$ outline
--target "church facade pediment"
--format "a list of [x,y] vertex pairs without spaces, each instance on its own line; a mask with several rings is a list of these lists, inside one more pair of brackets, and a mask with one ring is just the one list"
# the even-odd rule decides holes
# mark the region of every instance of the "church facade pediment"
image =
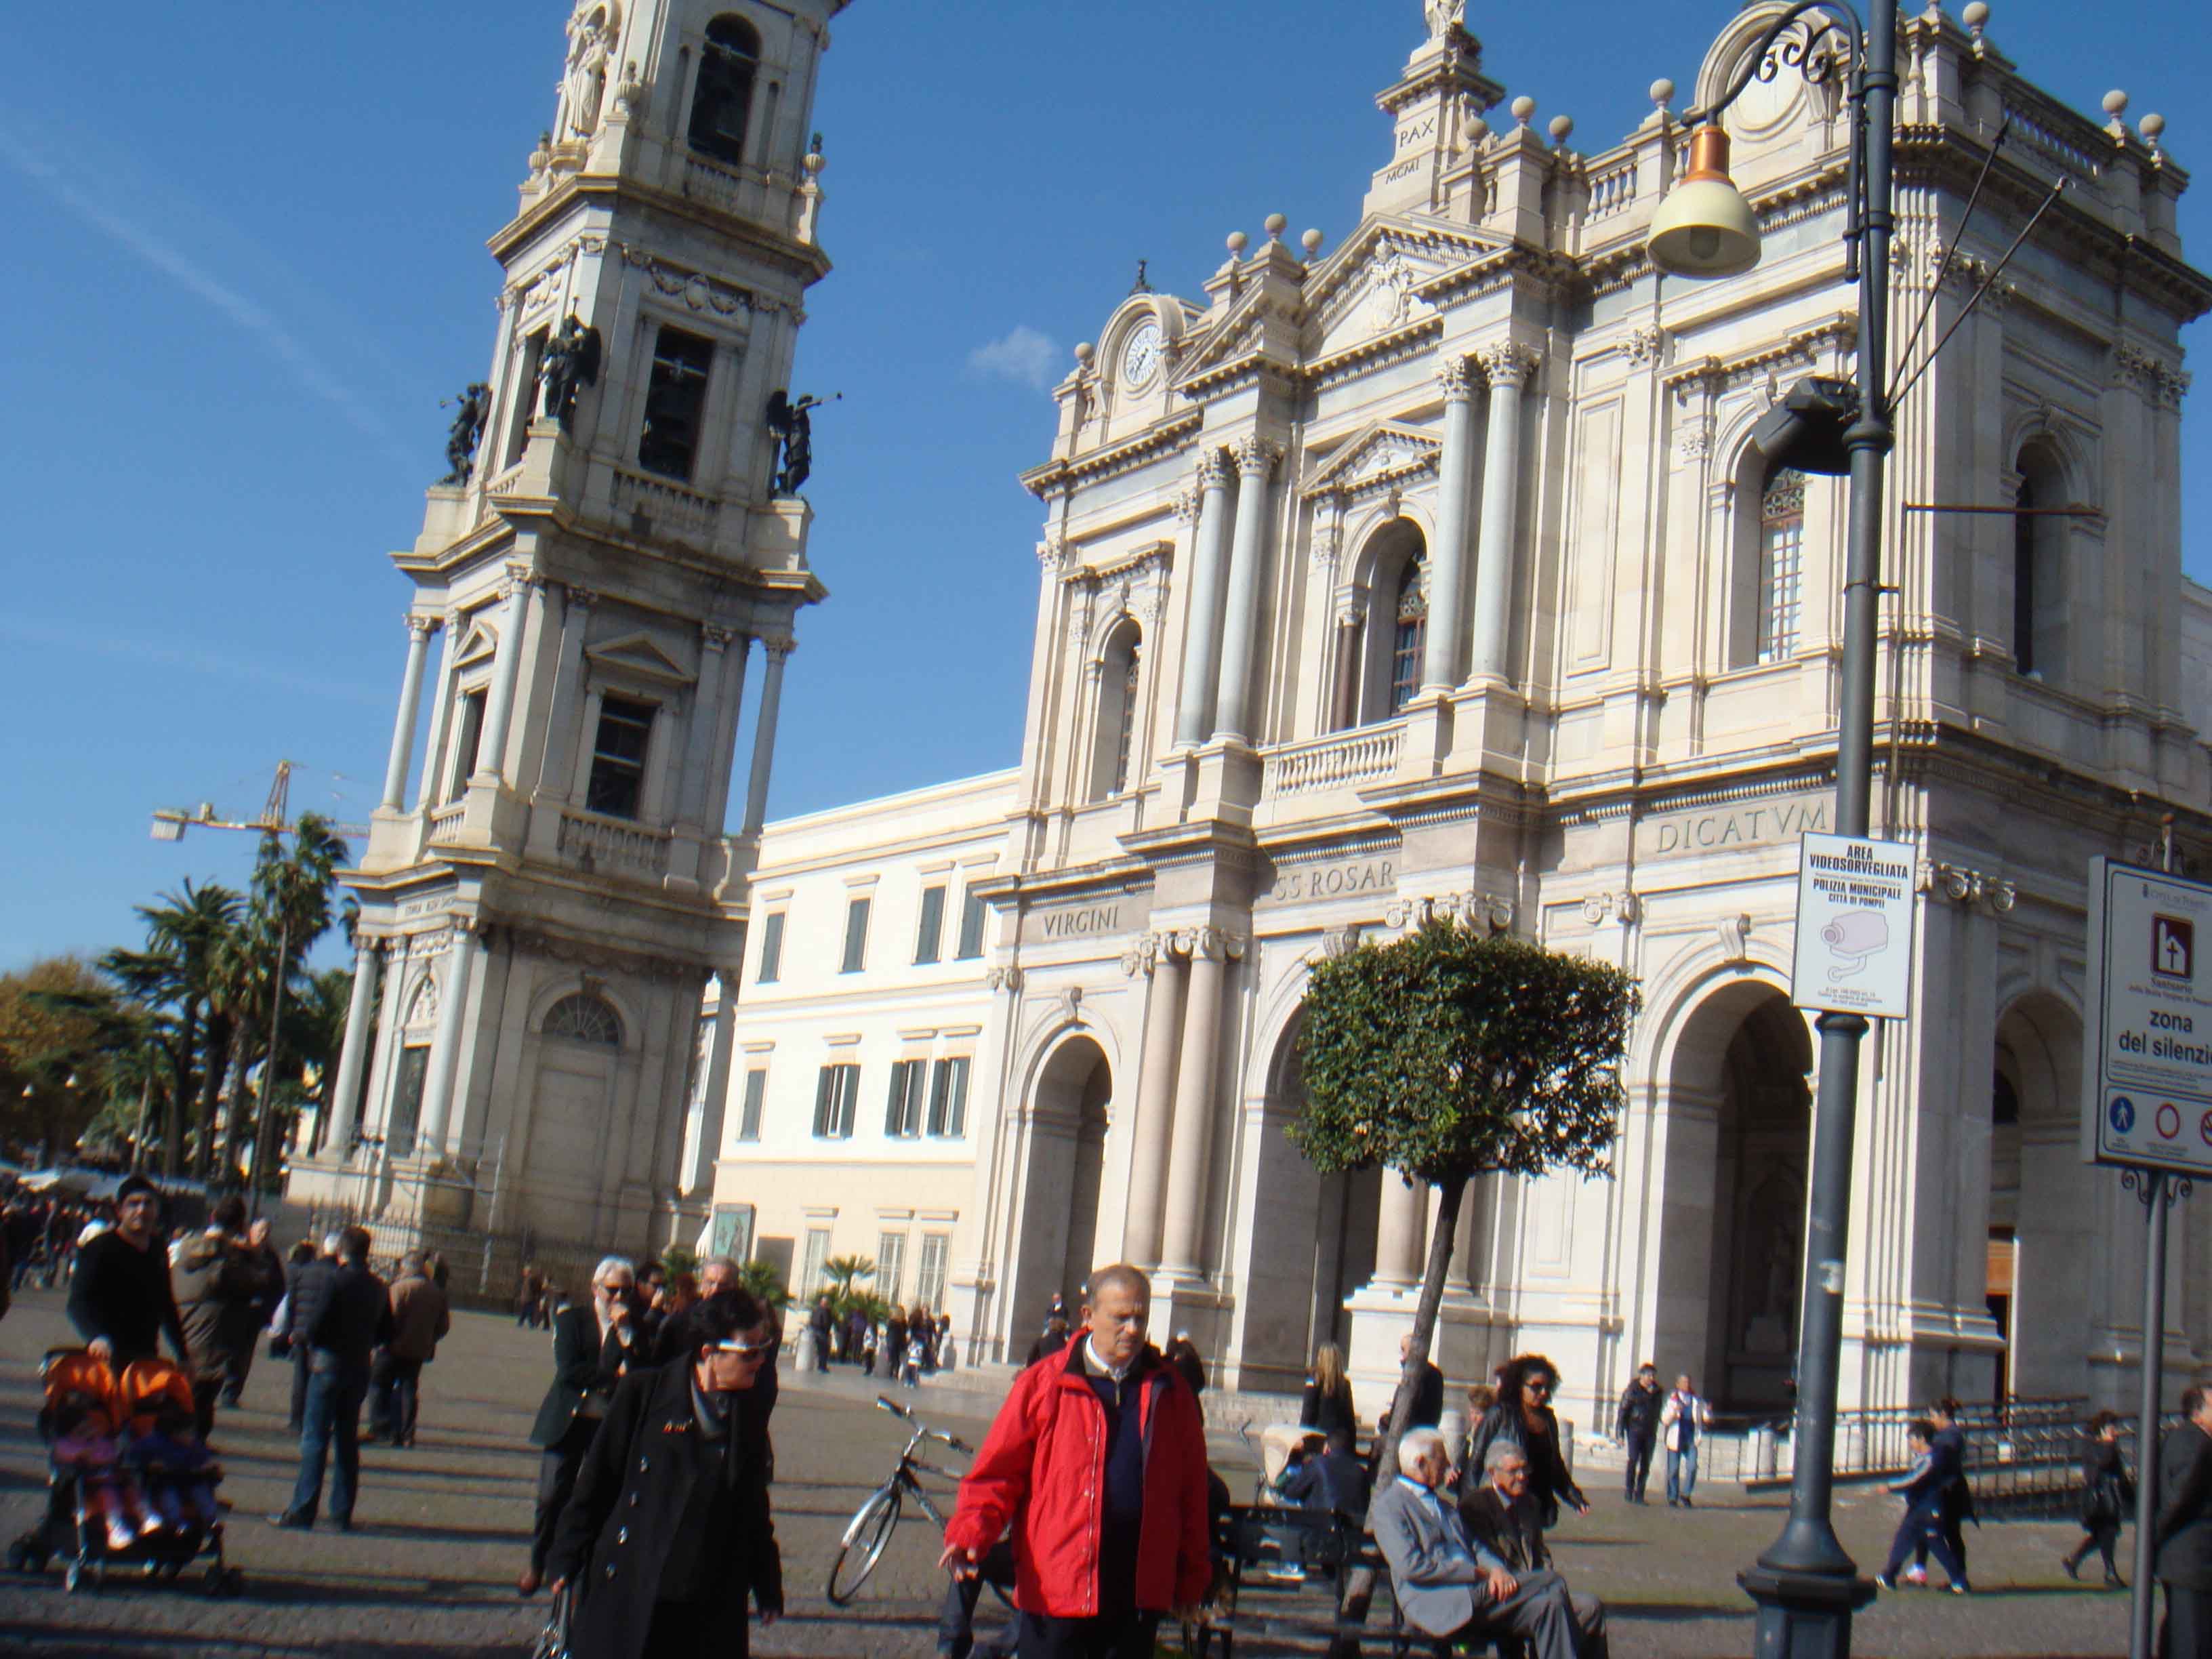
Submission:
[[1397,488],[1414,477],[1435,473],[1442,447],[1441,441],[1432,434],[1393,422],[1379,422],[1362,429],[1322,465],[1300,492],[1309,500],[1339,494],[1356,497],[1370,490]]
[[595,667],[623,676],[679,686],[693,684],[696,677],[665,653],[648,635],[640,632],[588,647],[584,654]]
[[1432,314],[1434,308],[1420,291],[1455,270],[1491,256],[1506,246],[1505,239],[1435,222],[1395,216],[1367,220],[1343,246],[1310,276],[1305,297],[1305,331],[1302,343],[1310,356],[1326,356]]

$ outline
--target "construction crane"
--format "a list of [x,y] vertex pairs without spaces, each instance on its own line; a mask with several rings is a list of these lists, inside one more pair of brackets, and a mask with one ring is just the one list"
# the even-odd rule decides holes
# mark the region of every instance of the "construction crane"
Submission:
[[[213,803],[203,802],[194,810],[157,808],[153,811],[150,834],[155,841],[180,841],[188,828],[196,827],[264,833],[286,833],[293,827],[288,817],[289,785],[294,763],[288,760],[279,760],[263,813],[250,821],[234,821],[220,817]],[[350,840],[365,840],[370,832],[366,825],[326,822],[325,827],[336,836]]]
[[[155,840],[180,841],[189,827],[283,835],[295,828],[288,817],[289,781],[294,763],[279,760],[263,812],[255,819],[240,822],[219,817],[212,803],[203,802],[195,811],[159,807],[154,811],[151,834]],[[250,1181],[252,1213],[258,1217],[267,1147],[270,1085],[273,1082],[283,988],[290,954],[289,920],[280,912],[278,951],[273,983],[263,1071],[264,1083],[257,1109]],[[325,826],[333,835],[351,839],[366,839],[367,826],[332,823]]]

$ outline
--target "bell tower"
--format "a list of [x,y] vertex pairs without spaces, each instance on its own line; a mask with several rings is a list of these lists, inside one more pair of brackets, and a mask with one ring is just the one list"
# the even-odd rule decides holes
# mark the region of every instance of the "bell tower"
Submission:
[[805,292],[830,269],[818,240],[823,160],[811,129],[815,79],[840,0],[581,0],[568,21],[560,85],[511,218],[489,244],[503,270],[489,374],[467,389],[415,545],[392,556],[412,586],[398,720],[368,853],[345,879],[362,903],[351,1015],[327,1110],[293,1161],[292,1195],[424,1237],[459,1231],[594,1250],[655,1249],[705,1213],[720,1103],[690,1084],[704,988],[742,959],[748,877],[765,807],[784,673],[799,610],[826,597],[807,560],[807,408],[790,384]]

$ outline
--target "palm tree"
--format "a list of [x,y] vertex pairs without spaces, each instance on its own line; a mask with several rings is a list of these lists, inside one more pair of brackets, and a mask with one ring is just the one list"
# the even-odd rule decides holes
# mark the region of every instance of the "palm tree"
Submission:
[[856,1280],[873,1277],[878,1267],[872,1259],[857,1255],[832,1256],[823,1263],[823,1275],[832,1300],[833,1313],[842,1322],[854,1305],[869,1293],[858,1288]]
[[267,1049],[263,1060],[263,1086],[255,1120],[251,1166],[257,1186],[265,1184],[270,1111],[278,1078],[278,1044],[283,1024],[282,1008],[307,952],[332,925],[337,872],[347,854],[345,843],[319,816],[303,813],[294,827],[292,846],[288,854],[280,834],[264,834],[253,877],[254,906],[266,926],[272,924],[277,939],[267,981],[270,1012]]
[[156,906],[138,908],[148,930],[143,951],[110,950],[97,965],[125,994],[145,1007],[174,1010],[173,1023],[161,1035],[168,1052],[172,1082],[164,1100],[163,1173],[173,1179],[179,1173],[187,1117],[197,1096],[204,1120],[211,1112],[228,1045],[228,1023],[210,1010],[215,960],[222,942],[238,924],[244,904],[239,895],[216,884],[197,887],[187,878],[180,893],[163,894]]

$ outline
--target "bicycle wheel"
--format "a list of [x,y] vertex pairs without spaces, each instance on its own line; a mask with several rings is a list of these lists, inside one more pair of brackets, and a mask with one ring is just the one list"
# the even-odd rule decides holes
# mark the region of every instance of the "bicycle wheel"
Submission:
[[827,1597],[834,1606],[847,1606],[878,1564],[901,1512],[901,1496],[896,1486],[878,1489],[859,1510],[847,1528],[828,1579]]

